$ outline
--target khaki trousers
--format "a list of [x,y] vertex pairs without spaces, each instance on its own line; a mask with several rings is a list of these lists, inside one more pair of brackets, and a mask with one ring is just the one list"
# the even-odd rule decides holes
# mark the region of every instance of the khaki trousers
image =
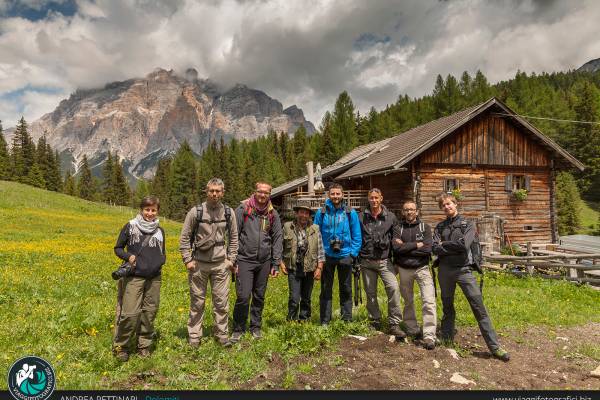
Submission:
[[154,332],[154,321],[159,307],[160,297],[161,275],[153,278],[131,277],[121,278],[118,282],[118,292],[114,341],[113,346],[115,350],[120,349],[129,350],[133,336],[137,333],[138,339],[137,349],[148,348],[152,343]]
[[190,291],[190,312],[187,326],[188,331],[189,342],[199,341],[202,336],[202,324],[204,316],[205,304],[208,282],[210,281],[212,296],[214,319],[214,334],[217,339],[222,342],[228,340],[228,331],[229,291],[231,275],[229,267],[229,261],[225,260],[217,262],[206,262],[196,261],[196,268],[192,271],[188,271],[188,280]]
[[400,305],[400,296],[398,283],[396,279],[395,272],[393,268],[388,260],[370,260],[364,259],[361,265],[362,276],[367,302],[366,306],[370,321],[381,321],[381,313],[379,308],[377,290],[378,277],[381,277],[387,295],[388,313],[389,325],[399,325],[402,321],[402,315]]
[[409,335],[415,335],[419,333],[419,327],[416,318],[414,303],[414,281],[416,280],[419,285],[422,303],[423,333],[423,338],[435,340],[436,336],[436,303],[434,286],[431,274],[429,270],[429,266],[426,265],[417,269],[401,268],[397,268],[400,278],[400,290],[404,303],[404,321],[407,327]]

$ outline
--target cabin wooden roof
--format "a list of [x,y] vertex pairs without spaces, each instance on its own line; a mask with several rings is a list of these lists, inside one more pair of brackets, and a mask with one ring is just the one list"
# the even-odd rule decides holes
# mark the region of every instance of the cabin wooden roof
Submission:
[[453,114],[416,127],[390,138],[388,143],[380,144],[378,150],[373,149],[369,154],[335,179],[351,178],[379,174],[394,171],[404,167],[407,163],[474,118],[486,111],[492,109],[504,114],[506,118],[511,118],[527,132],[534,136],[538,141],[552,152],[558,154],[563,161],[581,170],[585,169],[584,165],[556,143],[542,133],[532,125],[512,111],[509,107],[496,98],[491,98],[485,102],[465,109]]

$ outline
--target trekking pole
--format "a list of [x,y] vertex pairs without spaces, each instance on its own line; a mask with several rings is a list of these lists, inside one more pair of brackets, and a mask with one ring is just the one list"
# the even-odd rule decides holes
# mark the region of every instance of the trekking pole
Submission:
[[354,261],[352,266],[352,270],[354,281],[354,305],[357,306],[362,303],[362,296],[360,280],[360,264],[356,261]]

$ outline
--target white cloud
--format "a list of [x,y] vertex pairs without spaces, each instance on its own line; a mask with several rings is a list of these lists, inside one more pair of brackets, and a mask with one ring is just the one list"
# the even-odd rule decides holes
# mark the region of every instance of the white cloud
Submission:
[[[318,126],[324,112],[332,107],[338,94],[346,89],[363,114],[372,106],[379,108],[395,101],[399,94],[422,95],[431,91],[436,74],[455,74],[480,69],[493,81],[511,78],[518,68],[528,72],[556,71],[576,68],[590,59],[600,57],[600,43],[597,39],[597,22],[600,18],[600,3],[588,0],[566,2],[524,1],[488,2],[481,0],[442,2],[400,1],[374,2],[330,0],[301,2],[278,0],[234,1],[204,1],[182,0],[167,2],[147,0],[109,1],[77,0],[78,12],[69,18],[52,12],[44,19],[32,22],[18,17],[0,19],[0,95],[26,88],[31,94],[19,97],[20,105],[0,104],[0,116],[13,121],[21,108],[34,119],[52,110],[55,95],[34,95],[36,88],[54,89],[66,95],[78,87],[97,87],[111,81],[143,76],[157,67],[172,68],[180,72],[194,66],[202,77],[209,77],[226,86],[239,82],[262,90],[281,101],[285,107],[295,104],[304,110],[309,119]],[[27,0],[41,9],[49,3],[43,0]],[[0,0],[0,10],[8,4],[6,0]]]

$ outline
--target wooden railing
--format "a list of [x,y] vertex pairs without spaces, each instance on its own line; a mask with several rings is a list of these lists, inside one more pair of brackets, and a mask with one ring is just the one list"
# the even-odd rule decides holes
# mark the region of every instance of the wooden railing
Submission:
[[[309,202],[311,209],[315,211],[323,206],[328,197],[327,192],[321,193],[295,192],[283,196],[282,208],[280,210],[284,217],[289,218],[293,215],[293,208],[300,202],[305,204]],[[359,210],[364,209],[368,204],[367,198],[368,194],[368,190],[347,190],[343,192],[344,194],[344,201],[349,207]]]

